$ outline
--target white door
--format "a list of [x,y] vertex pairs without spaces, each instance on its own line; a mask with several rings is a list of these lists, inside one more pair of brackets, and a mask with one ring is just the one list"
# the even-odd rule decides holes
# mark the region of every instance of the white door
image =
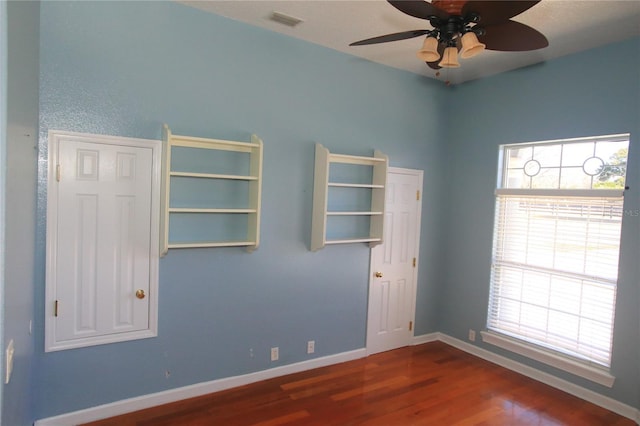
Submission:
[[150,300],[155,300],[157,274],[153,252],[157,252],[157,201],[154,196],[153,185],[157,178],[154,168],[154,148],[129,144],[122,138],[107,144],[104,140],[61,136],[55,141],[56,175],[49,187],[50,195],[49,214],[56,218],[47,225],[54,228],[48,238],[48,255],[50,263],[48,282],[49,307],[54,311],[48,314],[49,323],[48,350],[60,349],[130,339],[135,333],[148,331],[150,327]]
[[410,345],[413,337],[413,326],[416,298],[417,260],[420,229],[420,214],[421,208],[420,193],[422,186],[422,171],[394,168],[389,168],[387,179],[384,232],[384,242],[371,250],[371,259],[367,335],[367,353],[372,354]]

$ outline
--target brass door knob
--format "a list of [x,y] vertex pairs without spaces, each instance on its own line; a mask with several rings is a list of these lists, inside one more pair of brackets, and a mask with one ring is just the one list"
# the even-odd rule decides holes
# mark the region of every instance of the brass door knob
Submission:
[[135,294],[138,299],[143,299],[145,298],[145,294],[144,290],[140,289],[138,289]]
[[378,278],[382,278],[383,276],[382,272],[375,272],[375,277]]

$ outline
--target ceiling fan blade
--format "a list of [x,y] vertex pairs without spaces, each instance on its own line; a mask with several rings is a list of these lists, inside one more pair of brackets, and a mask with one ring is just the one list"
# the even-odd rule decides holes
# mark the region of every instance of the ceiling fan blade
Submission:
[[486,49],[497,51],[529,51],[543,48],[548,46],[548,41],[544,35],[533,28],[518,22],[509,20],[505,23],[483,27],[485,31],[484,35],[478,37],[479,40],[486,45]]
[[382,43],[407,39],[416,37],[427,34],[430,30],[412,30],[410,31],[400,32],[371,38],[351,43],[349,46],[355,46]]
[[540,2],[540,0],[504,1],[478,0],[480,1],[468,1],[462,9],[462,15],[465,16],[472,13],[478,14],[480,18],[479,24],[484,26],[501,23],[527,10]]
[[430,16],[436,16],[442,19],[448,19],[450,15],[445,11],[423,0],[388,0],[388,2],[402,12],[411,16],[423,19],[429,19]]

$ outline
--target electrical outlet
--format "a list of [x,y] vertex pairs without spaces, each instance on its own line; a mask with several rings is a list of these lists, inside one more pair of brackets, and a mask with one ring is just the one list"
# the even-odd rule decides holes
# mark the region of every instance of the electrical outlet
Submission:
[[315,351],[315,341],[311,340],[312,341],[308,341],[307,346],[307,353],[310,354],[314,353]]
[[271,350],[271,361],[277,361],[279,358],[279,348],[277,347],[272,347]]
[[253,348],[250,348],[249,351],[249,357],[253,359],[255,355],[254,356],[254,352]]
[[475,330],[471,329],[469,329],[468,338],[471,341],[475,341],[476,337],[476,333]]

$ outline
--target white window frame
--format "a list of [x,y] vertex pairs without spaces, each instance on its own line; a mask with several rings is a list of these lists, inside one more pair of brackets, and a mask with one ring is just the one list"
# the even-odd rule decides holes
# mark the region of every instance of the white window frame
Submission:
[[[553,350],[525,340],[490,328],[492,307],[490,299],[487,323],[488,330],[481,332],[483,341],[510,351],[571,373],[608,387],[612,387],[616,378],[610,374],[608,367],[596,365],[590,362],[574,358],[559,351]],[[506,148],[519,146],[538,145],[534,143],[518,144],[501,145],[500,150],[500,164],[498,188],[496,192],[496,207],[500,201],[500,196],[556,197],[558,198],[573,197],[622,198],[624,193],[622,189],[530,189],[504,188],[506,161],[503,154]],[[624,138],[629,139],[628,134],[591,138],[584,138],[565,140],[547,141],[539,144],[560,144],[584,141],[596,141],[606,139]],[[496,219],[496,229],[494,229],[494,238],[498,231]],[[497,248],[493,247],[494,256]],[[493,287],[490,293],[493,294]]]

